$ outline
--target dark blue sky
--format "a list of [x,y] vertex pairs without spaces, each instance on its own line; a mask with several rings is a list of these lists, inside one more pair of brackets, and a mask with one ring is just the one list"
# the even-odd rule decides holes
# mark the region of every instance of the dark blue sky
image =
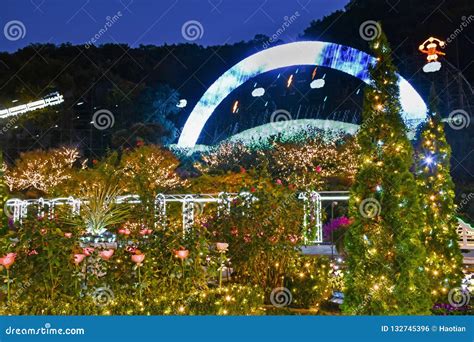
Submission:
[[[0,51],[14,51],[31,43],[57,43],[70,42],[74,44],[82,44],[99,34],[98,44],[109,42],[127,43],[132,46],[143,44],[154,44],[187,42],[182,33],[183,24],[192,20],[196,21],[201,25],[202,30],[197,26],[200,38],[193,40],[195,36],[188,36],[194,42],[205,45],[213,45],[251,39],[259,32],[272,36],[285,22],[285,17],[294,16],[291,24],[279,38],[288,41],[294,40],[309,24],[314,19],[320,18],[344,6],[349,0],[1,0],[0,23],[2,31],[0,37]],[[99,33],[107,23],[106,17],[117,16],[114,24],[104,33]],[[122,16],[116,14],[120,11]]]

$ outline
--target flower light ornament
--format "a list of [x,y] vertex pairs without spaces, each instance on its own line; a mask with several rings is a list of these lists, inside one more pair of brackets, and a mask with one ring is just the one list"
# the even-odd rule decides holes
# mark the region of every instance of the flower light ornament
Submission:
[[137,250],[134,255],[131,256],[131,260],[139,266],[139,267],[143,265],[142,264],[145,258],[145,254],[143,254],[139,251]]
[[219,242],[217,243],[216,244],[216,248],[219,254],[219,261],[220,265],[218,271],[219,269],[219,287],[223,286],[222,285],[223,273],[225,269],[228,269],[225,265],[228,260],[226,254],[227,250],[228,252],[229,243]]
[[137,268],[138,278],[139,295],[140,301],[142,298],[142,291],[141,276],[141,272],[140,270],[142,265],[145,258],[145,254],[143,254],[139,249],[135,250],[135,254],[131,256],[131,260],[135,263],[136,263]]
[[183,247],[178,250],[175,250],[174,253],[175,257],[181,260],[181,276],[183,279],[185,274],[184,267],[184,261],[189,255],[189,250],[185,249]]
[[11,296],[10,279],[10,267],[12,266],[15,261],[17,254],[15,253],[8,253],[7,255],[1,258],[0,259],[0,265],[1,265],[6,269],[7,277],[7,299],[9,303],[10,301]]
[[112,257],[114,253],[114,249],[108,249],[110,250],[106,250],[99,252],[99,256],[104,260],[107,261]]
[[78,254],[74,254],[74,256],[73,260],[76,265],[78,265],[83,261],[86,256],[85,254],[80,253]]
[[179,249],[181,250],[176,250],[174,253],[176,257],[183,261],[189,256],[189,250],[183,249]]
[[149,235],[153,232],[152,230],[148,228],[145,228],[140,230],[140,235],[145,236],[145,235]]
[[127,236],[131,234],[131,231],[127,228],[120,228],[118,231],[119,234],[125,235]]

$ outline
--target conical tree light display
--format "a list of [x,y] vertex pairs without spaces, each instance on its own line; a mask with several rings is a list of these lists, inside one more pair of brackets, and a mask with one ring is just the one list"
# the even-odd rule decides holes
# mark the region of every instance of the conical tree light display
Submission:
[[426,270],[430,276],[431,294],[434,301],[448,303],[447,297],[450,289],[458,287],[462,278],[462,255],[459,247],[456,229],[458,224],[455,216],[454,191],[454,184],[450,175],[450,166],[451,148],[447,142],[441,117],[437,111],[436,96],[432,87],[428,120],[424,125],[421,133],[419,150],[417,154],[417,167],[416,174],[420,203],[424,212],[423,240],[427,251],[426,264]]
[[432,305],[428,284],[428,274],[424,268],[426,253],[421,238],[423,226],[420,222],[421,210],[418,199],[414,175],[410,171],[413,161],[413,150],[406,134],[407,130],[402,120],[396,69],[392,61],[391,51],[385,35],[381,33],[379,37],[371,42],[371,47],[377,59],[377,63],[371,68],[370,73],[372,84],[365,89],[363,105],[363,122],[357,137],[360,148],[360,164],[351,192],[349,208],[353,222],[345,238],[345,248],[348,256],[347,261],[348,268],[345,274],[345,298],[342,310],[348,314],[374,314],[381,315],[428,314]]

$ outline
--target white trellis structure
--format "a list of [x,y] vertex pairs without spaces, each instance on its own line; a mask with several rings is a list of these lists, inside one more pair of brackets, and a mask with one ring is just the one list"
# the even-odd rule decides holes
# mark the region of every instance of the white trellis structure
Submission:
[[312,191],[310,192],[303,192],[298,195],[299,200],[303,200],[304,206],[303,228],[304,234],[304,241],[305,245],[312,243],[323,243],[323,232],[322,228],[323,224],[322,215],[322,201],[347,201],[349,198],[349,191],[324,191],[320,192]]
[[[217,204],[218,215],[225,215],[230,213],[232,201],[239,199],[249,209],[253,202],[259,200],[249,192],[231,193],[222,192],[215,194],[158,194],[155,198],[154,208],[155,212],[155,228],[167,226],[167,204],[172,203],[182,203],[182,218],[183,232],[188,233],[193,226],[196,212],[202,212],[205,203],[213,203]],[[297,198],[303,201],[304,208],[303,231],[305,244],[316,243],[322,243],[322,201],[345,201],[349,199],[348,191],[329,191],[317,192],[313,191],[299,193]],[[17,199],[9,199],[5,205],[5,212],[16,222],[21,222],[28,215],[29,209],[36,208],[36,214],[41,218],[47,214],[49,218],[53,217],[57,206],[68,205],[71,209],[71,215],[80,215],[81,205],[85,201],[77,198],[69,197],[46,199],[41,198],[25,200]],[[141,204],[139,195],[117,196],[116,204]]]

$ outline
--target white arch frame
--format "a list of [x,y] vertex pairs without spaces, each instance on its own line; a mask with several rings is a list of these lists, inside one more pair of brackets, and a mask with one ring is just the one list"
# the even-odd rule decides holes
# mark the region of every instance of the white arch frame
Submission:
[[[207,121],[218,106],[229,94],[251,78],[266,72],[286,67],[306,65],[314,65],[332,68],[356,77],[369,84],[369,78],[368,67],[376,62],[375,58],[364,52],[350,47],[333,43],[317,41],[302,41],[277,46],[255,53],[236,64],[219,77],[207,90],[196,105],[187,120],[177,143],[177,147],[186,148],[194,147]],[[404,120],[410,128],[414,128],[426,118],[427,106],[421,97],[406,79],[399,75],[400,99]]]

